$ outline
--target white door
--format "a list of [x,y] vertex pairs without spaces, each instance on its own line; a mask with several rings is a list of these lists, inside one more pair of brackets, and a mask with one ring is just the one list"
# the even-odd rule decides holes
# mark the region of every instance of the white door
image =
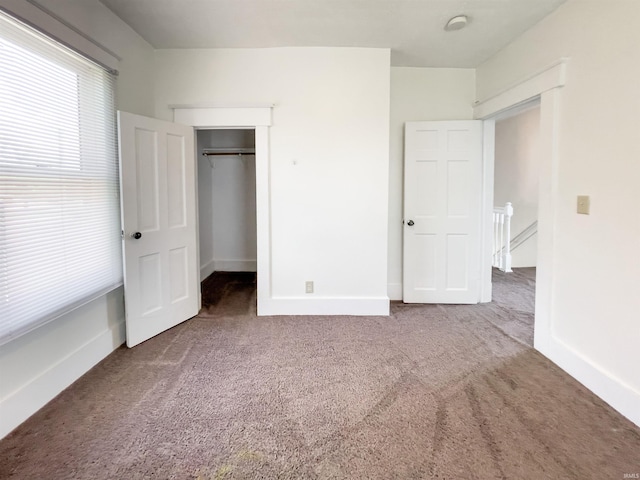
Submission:
[[480,220],[482,169],[482,121],[430,121],[426,122],[408,122],[405,126],[404,235],[403,283],[403,301],[407,303],[449,303],[470,304],[479,302],[480,258]]
[[200,307],[199,276],[197,265],[194,140],[194,128],[118,111],[125,292],[126,331],[127,345],[132,347],[196,315]]

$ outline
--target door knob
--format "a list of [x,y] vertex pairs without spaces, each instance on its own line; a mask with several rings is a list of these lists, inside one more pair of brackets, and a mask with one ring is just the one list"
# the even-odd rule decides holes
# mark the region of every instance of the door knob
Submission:
[[143,235],[139,232],[134,232],[136,233],[131,233],[130,236],[134,239],[140,239],[142,236]]
[[409,220],[407,223],[408,226],[412,226],[414,225],[414,221],[413,220]]

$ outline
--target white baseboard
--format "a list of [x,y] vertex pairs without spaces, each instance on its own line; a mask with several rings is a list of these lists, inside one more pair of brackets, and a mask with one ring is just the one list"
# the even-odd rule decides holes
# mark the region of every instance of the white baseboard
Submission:
[[239,272],[257,272],[257,260],[213,260],[214,270],[216,271]]
[[212,274],[215,270],[214,260],[212,260],[200,267],[200,281],[202,281]]
[[235,272],[257,272],[257,260],[212,260],[200,267],[200,282],[216,271]]
[[343,315],[366,316],[389,316],[389,297],[317,297],[313,298],[297,297],[273,297],[265,299],[258,299],[258,316],[283,315]]
[[542,342],[538,341],[535,346],[540,352],[603,400],[625,417],[640,427],[640,393],[600,368],[570,347],[556,338],[551,338]]
[[403,288],[402,283],[389,283],[387,287],[387,290],[389,299],[394,301],[396,300],[400,300],[400,302],[403,298]]
[[74,351],[26,384],[9,395],[0,400],[0,439],[5,436],[22,423],[113,351],[125,342],[125,322],[120,322],[89,341]]

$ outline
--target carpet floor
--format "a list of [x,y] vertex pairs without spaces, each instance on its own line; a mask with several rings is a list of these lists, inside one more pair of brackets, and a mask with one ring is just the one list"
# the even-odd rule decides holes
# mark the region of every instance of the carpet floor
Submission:
[[254,275],[217,274],[203,282],[205,307],[200,315],[132,349],[118,349],[0,442],[0,479],[261,479],[623,479],[625,474],[640,473],[640,430],[531,348],[535,271],[523,270],[510,275],[495,273],[495,302],[476,306],[409,305],[393,302],[390,317],[256,317]]

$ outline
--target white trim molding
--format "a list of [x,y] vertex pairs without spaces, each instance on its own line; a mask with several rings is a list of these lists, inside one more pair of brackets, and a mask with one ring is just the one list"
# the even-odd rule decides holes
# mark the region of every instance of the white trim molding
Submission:
[[488,119],[483,121],[482,186],[482,209],[480,235],[481,258],[479,263],[480,271],[479,296],[478,303],[487,303],[492,301],[492,264],[493,242],[493,221],[494,181],[495,135],[495,119]]
[[543,93],[552,89],[564,86],[567,80],[567,70],[568,58],[562,58],[540,70],[524,78],[501,91],[481,101],[476,102],[474,106],[474,119],[485,119],[505,110],[527,101]]
[[594,393],[622,415],[640,427],[640,392],[636,391],[617,378],[597,366],[568,345],[551,335],[546,342],[536,342],[536,348],[544,355]]
[[201,282],[213,273],[215,272],[215,269],[214,260],[210,260],[210,261],[200,267],[200,280]]
[[538,253],[536,281],[534,347],[549,359],[631,421],[640,426],[640,393],[613,376],[557,337],[554,332],[555,275],[557,208],[560,203],[558,183],[560,156],[559,152],[562,93],[567,82],[568,59],[563,58],[479,103],[474,108],[474,117],[487,121],[495,119],[509,109],[523,105],[534,98],[540,97],[539,186],[537,247]]
[[0,400],[0,439],[5,436],[54,398],[61,392],[111,353],[125,341],[125,324],[123,318],[119,323],[115,324],[64,357],[17,390]]
[[[258,316],[272,314],[265,311],[263,307],[271,302],[272,290],[271,240],[271,212],[269,127],[271,123],[271,106],[265,106],[229,105],[217,106],[210,104],[198,104],[194,105],[173,105],[169,107],[174,109],[174,121],[190,125],[197,129],[218,128],[255,128],[256,208],[257,242],[257,258],[256,262],[257,280],[257,312]],[[201,267],[200,274],[207,273],[211,268],[216,269],[215,260]]]
[[245,103],[227,102],[199,102],[201,103],[181,104],[171,104],[167,107],[173,110],[178,109],[205,109],[244,108],[248,109],[263,108],[272,108],[276,105],[273,103],[255,103],[249,102]]
[[34,0],[0,0],[0,9],[8,13],[28,25],[43,33],[75,51],[91,59],[116,74],[121,58],[113,52],[51,11]]
[[214,270],[215,271],[242,272],[257,272],[257,260],[235,260],[213,260]]
[[[566,82],[566,59],[561,59],[547,68],[527,77],[521,84],[516,84],[495,95],[474,109],[474,114],[488,123],[506,110],[528,102],[531,98],[540,97],[540,107],[541,111],[539,153],[540,158],[539,171],[538,230],[538,256],[536,278],[534,347],[542,352],[540,345],[545,344],[552,338],[551,320],[553,300],[556,210],[558,191],[558,175],[559,155],[558,148],[560,124],[560,100],[562,88]],[[493,179],[491,175],[487,175],[485,183],[485,203],[492,197],[493,187]],[[494,152],[486,151],[487,156],[492,156]]]
[[200,279],[201,281],[205,279],[213,273],[221,271],[224,272],[257,272],[257,260],[240,260],[236,259],[232,260],[215,260],[215,259],[208,262],[200,267]]
[[393,301],[396,300],[403,301],[403,283],[389,283],[387,286],[387,291],[389,299]]
[[381,297],[274,297],[259,302],[258,307],[260,311],[259,315],[324,315],[347,316],[388,316],[390,309],[389,297],[383,296]]
[[221,128],[271,126],[272,122],[272,106],[206,106],[170,105],[174,113],[174,122],[196,127],[200,129],[213,128]]

